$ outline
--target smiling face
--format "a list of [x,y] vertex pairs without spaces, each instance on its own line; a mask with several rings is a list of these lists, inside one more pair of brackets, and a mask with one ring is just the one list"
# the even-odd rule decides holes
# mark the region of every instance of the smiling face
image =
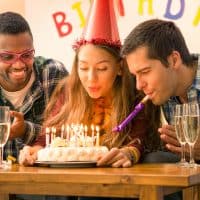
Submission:
[[148,51],[147,47],[140,47],[126,56],[127,63],[129,68],[130,72],[136,76],[137,84],[137,88],[138,90],[142,90],[145,94],[149,95],[153,103],[157,105],[160,105],[166,102],[171,96],[175,94],[177,81],[176,80],[176,76],[173,67],[169,66],[169,67],[164,66],[160,61],[156,59],[152,59],[148,58]]
[[104,49],[91,44],[87,44],[87,45],[82,46],[79,52],[78,57],[78,75],[83,86],[87,92],[90,97],[93,98],[105,97],[111,95],[112,93],[113,84],[115,80],[117,75],[119,74],[120,68],[119,64],[114,56],[110,53]]
[[[0,84],[5,90],[10,91],[17,91],[25,87],[28,82],[30,78],[33,66],[33,62],[34,60],[33,58],[31,59],[27,59],[26,62],[23,62],[22,59],[16,59],[14,63],[12,64],[7,63],[0,60]],[[27,50],[33,49],[33,41],[31,35],[27,32],[23,33],[17,34],[16,35],[10,34],[0,34],[0,53],[8,52],[16,54],[18,54]]]

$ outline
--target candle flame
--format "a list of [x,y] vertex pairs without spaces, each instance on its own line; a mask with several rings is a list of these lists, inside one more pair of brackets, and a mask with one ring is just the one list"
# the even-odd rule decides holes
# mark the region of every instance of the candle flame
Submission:
[[94,130],[94,125],[92,123],[91,128],[93,132]]
[[50,132],[50,131],[49,127],[46,127],[46,133],[49,134]]
[[97,127],[95,128],[98,133],[100,129],[99,126],[95,126]]

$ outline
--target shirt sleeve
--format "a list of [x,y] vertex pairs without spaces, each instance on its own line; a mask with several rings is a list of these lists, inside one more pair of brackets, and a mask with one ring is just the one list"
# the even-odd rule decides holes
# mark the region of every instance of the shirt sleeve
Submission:
[[125,146],[129,147],[133,147],[132,150],[134,150],[134,153],[137,154],[137,160],[139,160],[141,156],[144,151],[144,139],[148,133],[149,130],[148,121],[145,116],[145,114],[142,110],[132,122],[132,128],[129,134],[129,141],[127,141],[127,144],[129,144]]
[[34,141],[35,140],[37,135],[41,132],[41,125],[39,124],[34,123],[30,121],[25,121],[25,132],[23,140],[24,140],[24,144],[31,144],[33,140]]
[[[60,110],[63,104],[64,100],[64,95],[65,94],[61,93],[58,98],[58,99],[55,104],[49,116],[49,119],[55,116]],[[40,133],[37,138],[33,144],[33,145],[37,145],[44,146],[46,145],[46,138],[45,127],[43,126],[41,130],[40,128]],[[48,121],[48,117],[46,120]]]

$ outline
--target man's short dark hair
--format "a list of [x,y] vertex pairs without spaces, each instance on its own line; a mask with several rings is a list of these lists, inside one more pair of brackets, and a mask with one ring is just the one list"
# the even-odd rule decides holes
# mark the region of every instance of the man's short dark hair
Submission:
[[184,64],[189,65],[193,62],[193,59],[189,52],[188,48],[186,44],[183,36],[179,28],[171,21],[167,21],[159,19],[152,19],[143,22],[136,26],[129,34],[125,39],[121,52],[122,56],[125,56],[136,50],[139,47],[147,47],[148,51],[148,54],[149,58],[156,59],[160,60],[165,66],[169,66],[168,65],[167,57],[173,52],[171,51],[177,51],[179,52],[181,57]]
[[32,33],[28,23],[23,16],[17,13],[13,12],[5,12],[0,14],[0,34],[17,34],[27,32],[31,35],[32,38]]

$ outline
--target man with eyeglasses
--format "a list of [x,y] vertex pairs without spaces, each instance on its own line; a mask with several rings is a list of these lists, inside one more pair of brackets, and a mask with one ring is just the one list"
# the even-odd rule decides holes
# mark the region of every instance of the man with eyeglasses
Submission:
[[43,57],[34,57],[35,52],[33,42],[33,37],[29,26],[26,20],[19,14],[11,12],[0,13],[0,105],[10,106],[11,111],[11,115],[13,118],[9,139],[4,149],[4,159],[6,159],[9,155],[17,158],[20,149],[26,144],[30,144],[35,140],[41,129],[41,124],[43,120],[43,116],[42,115],[46,105],[58,81],[67,75],[68,73],[64,65],[56,60],[50,59],[46,59]]

